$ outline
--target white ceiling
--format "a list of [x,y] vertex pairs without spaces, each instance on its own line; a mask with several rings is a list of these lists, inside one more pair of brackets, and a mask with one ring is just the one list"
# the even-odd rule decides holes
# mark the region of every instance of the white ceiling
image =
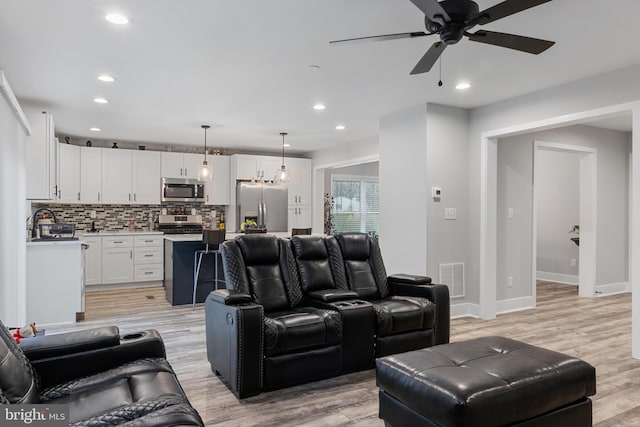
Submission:
[[[471,108],[600,73],[640,63],[640,43],[635,43],[640,0],[557,0],[482,27],[489,30],[515,33],[557,41],[556,45],[539,57],[466,40],[446,50],[443,59],[444,87],[438,88],[437,66],[430,74],[412,76],[408,74],[436,37],[330,47],[329,40],[392,33],[424,30],[423,15],[409,0],[138,0],[134,1],[114,0],[0,0],[0,64],[24,108],[44,109],[54,115],[58,134],[91,138],[196,145],[202,144],[202,123],[219,125],[208,136],[214,146],[233,149],[278,150],[281,143],[279,132],[288,131],[292,151],[305,152],[377,134],[379,116],[421,103],[428,102]],[[129,26],[115,26],[104,20],[106,12],[119,11],[134,19]],[[118,81],[109,85],[96,80],[98,73],[112,73]],[[464,78],[474,86],[464,93],[454,90],[455,83]],[[499,0],[478,0],[481,9],[495,5]],[[315,102],[325,102],[327,109],[319,113],[311,108]],[[111,100],[106,106],[91,102],[98,95]],[[98,135],[87,130],[94,125],[104,130]],[[341,122],[348,128],[340,133],[333,128]],[[309,65],[320,65],[320,71],[310,70]]]

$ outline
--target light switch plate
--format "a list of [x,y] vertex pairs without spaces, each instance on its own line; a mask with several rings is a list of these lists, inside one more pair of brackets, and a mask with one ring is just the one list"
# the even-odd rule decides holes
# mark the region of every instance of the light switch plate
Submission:
[[448,220],[456,220],[457,218],[457,212],[456,208],[445,208],[445,219]]

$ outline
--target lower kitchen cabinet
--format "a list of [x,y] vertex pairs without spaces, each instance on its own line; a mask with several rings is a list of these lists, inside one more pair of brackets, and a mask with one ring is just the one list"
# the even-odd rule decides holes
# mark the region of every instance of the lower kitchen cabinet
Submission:
[[289,231],[293,228],[308,228],[312,227],[312,223],[311,206],[289,206],[288,211],[288,219]]
[[[128,287],[140,282],[162,281],[164,277],[163,264],[163,236],[159,234],[148,234],[138,235],[123,233],[118,233],[113,235],[95,236],[96,235],[83,236],[82,238],[89,246],[85,254],[85,273],[86,283],[89,287],[98,285],[122,285]],[[105,286],[99,287],[104,290]]]

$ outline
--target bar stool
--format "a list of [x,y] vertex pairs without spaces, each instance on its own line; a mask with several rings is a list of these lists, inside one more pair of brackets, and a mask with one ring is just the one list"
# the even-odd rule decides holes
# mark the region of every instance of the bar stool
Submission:
[[[226,229],[214,229],[212,230],[204,230],[203,233],[202,241],[205,245],[205,249],[197,250],[194,253],[194,268],[193,291],[193,296],[192,307],[194,311],[195,309],[197,284],[203,255],[213,254],[215,260],[214,283],[215,289],[218,289],[218,282],[224,282],[224,280],[218,278],[218,256],[220,253],[219,246],[225,239]],[[216,249],[210,249],[210,246],[214,246]]]

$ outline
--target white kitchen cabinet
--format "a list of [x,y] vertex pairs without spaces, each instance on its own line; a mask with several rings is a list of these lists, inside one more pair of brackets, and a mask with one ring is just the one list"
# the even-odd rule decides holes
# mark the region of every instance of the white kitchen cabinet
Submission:
[[27,199],[34,200],[53,200],[57,193],[56,185],[57,145],[55,138],[55,131],[53,117],[45,112],[27,115],[28,121],[30,122],[32,131],[31,135],[26,137],[26,151]]
[[84,235],[81,240],[85,241],[88,247],[85,251],[85,268],[84,272],[85,276],[85,284],[88,286],[98,285],[102,283],[102,238],[99,236],[90,236]]
[[102,238],[102,284],[112,284],[133,282],[134,277],[133,242],[133,236],[106,236]]
[[167,178],[184,178],[197,179],[198,177],[200,167],[204,158],[204,154],[177,153],[169,152],[163,152],[161,155],[161,161],[162,165],[161,169],[162,177]]
[[249,180],[258,178],[262,178],[266,180],[271,180],[275,177],[276,173],[280,168],[283,160],[279,157],[247,155],[235,155],[233,157],[235,162],[236,180]]
[[164,240],[162,235],[145,235],[143,236],[135,236],[134,241],[134,282],[156,281],[164,279]]
[[58,144],[58,184],[57,191],[58,189],[57,201],[61,203],[80,203],[80,185],[81,163],[80,146],[65,144]]
[[312,223],[311,206],[290,206],[288,209],[288,219],[289,231],[293,228],[312,228]]
[[290,178],[288,188],[288,193],[289,205],[311,205],[312,181],[312,163],[311,159],[295,158],[286,158],[286,162],[285,164],[290,173]]
[[101,203],[101,194],[102,190],[101,186],[102,178],[102,148],[80,147],[80,155],[81,159],[80,164],[81,169],[80,176],[81,176],[80,189],[81,196],[80,199],[81,203],[93,203],[91,204]]
[[82,311],[82,258],[81,245],[79,241],[65,241],[63,242],[35,242],[27,243],[26,252],[26,317],[30,322],[34,322],[40,327],[48,325],[76,323],[76,313]]
[[132,150],[110,149],[103,149],[101,160],[101,175],[102,203],[113,204],[128,204],[133,201],[132,186]]
[[132,172],[133,188],[133,204],[160,204],[161,200],[161,153],[149,151],[133,151],[133,168]]
[[211,181],[205,182],[206,201],[205,204],[210,205],[230,205],[230,160],[228,156],[214,155],[216,156],[208,156],[207,160],[212,169],[212,177]]

